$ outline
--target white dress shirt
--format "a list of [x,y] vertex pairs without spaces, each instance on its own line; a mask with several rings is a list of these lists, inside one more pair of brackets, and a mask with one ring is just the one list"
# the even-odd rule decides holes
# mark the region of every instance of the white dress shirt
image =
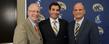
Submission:
[[79,21],[77,22],[75,19],[74,17],[75,22],[76,21],[75,23],[75,27],[74,30],[76,27],[76,23],[78,23],[80,26],[81,28],[81,25],[84,19],[84,17]]
[[55,20],[51,18],[50,17],[50,22],[52,29],[54,24],[53,22],[56,21],[57,30],[59,31],[59,26],[60,28],[59,24],[60,26],[58,18]]

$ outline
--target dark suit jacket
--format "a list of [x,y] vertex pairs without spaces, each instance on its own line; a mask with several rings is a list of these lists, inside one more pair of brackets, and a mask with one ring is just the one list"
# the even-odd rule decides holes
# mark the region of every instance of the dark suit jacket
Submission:
[[50,19],[46,19],[48,20],[41,21],[39,24],[39,27],[42,34],[42,36],[44,40],[43,39],[44,44],[68,44],[68,31],[67,33],[68,29],[68,27],[67,29],[68,25],[68,24],[65,20],[59,19],[60,26],[59,31],[57,37],[54,32],[55,31],[53,31],[51,26],[50,23]]
[[75,38],[74,35],[74,29],[75,21],[72,21],[69,26],[69,43],[72,44],[99,44],[99,34],[97,26],[96,27],[95,23],[91,22],[88,20],[84,18],[84,19],[80,28],[80,31],[78,35],[77,36],[77,40],[73,39]]

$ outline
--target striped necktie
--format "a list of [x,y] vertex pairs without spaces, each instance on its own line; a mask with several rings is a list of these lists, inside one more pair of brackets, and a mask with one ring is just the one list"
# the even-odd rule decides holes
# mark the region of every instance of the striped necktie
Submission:
[[38,26],[34,26],[36,32],[38,32],[38,28],[39,30]]
[[79,23],[76,23],[75,27],[76,26],[74,30],[75,40],[78,34],[80,29],[78,28],[80,28],[80,24]]
[[57,21],[53,21],[53,28],[52,26],[54,33],[55,31],[56,36],[58,34],[57,25],[56,26]]
[[36,32],[38,32],[39,28],[38,26],[38,22],[36,20],[35,22],[35,26],[34,27]]

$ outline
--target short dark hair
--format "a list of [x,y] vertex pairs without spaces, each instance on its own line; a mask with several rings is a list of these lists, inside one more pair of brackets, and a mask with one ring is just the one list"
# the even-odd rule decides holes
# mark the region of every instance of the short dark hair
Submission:
[[49,7],[49,11],[53,5],[58,6],[60,11],[61,7],[57,2],[54,2],[50,4]]

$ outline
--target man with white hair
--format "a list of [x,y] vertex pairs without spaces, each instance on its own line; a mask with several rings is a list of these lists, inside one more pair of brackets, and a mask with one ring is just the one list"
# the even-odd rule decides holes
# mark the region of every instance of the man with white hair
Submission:
[[28,12],[27,10],[28,14],[28,17],[24,23],[18,25],[15,30],[13,42],[15,44],[43,44],[43,41],[42,36],[38,27],[38,19],[40,12],[40,8],[39,4],[35,3],[31,3],[28,7]]

